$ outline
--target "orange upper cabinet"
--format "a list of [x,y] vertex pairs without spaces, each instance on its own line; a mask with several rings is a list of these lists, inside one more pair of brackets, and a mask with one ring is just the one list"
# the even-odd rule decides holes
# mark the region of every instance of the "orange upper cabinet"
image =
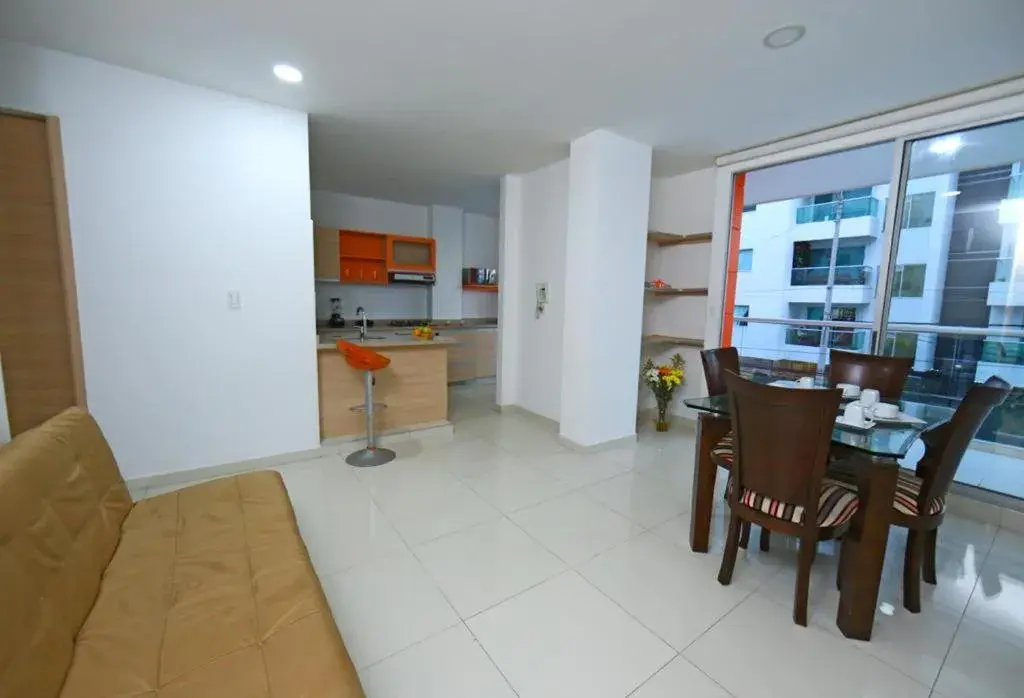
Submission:
[[367,260],[375,260],[384,261],[386,257],[386,247],[387,235],[360,231],[340,230],[340,257]]
[[428,238],[407,236],[387,235],[387,253],[386,262],[388,271],[398,270],[402,271],[435,272],[436,268],[436,253],[435,240]]

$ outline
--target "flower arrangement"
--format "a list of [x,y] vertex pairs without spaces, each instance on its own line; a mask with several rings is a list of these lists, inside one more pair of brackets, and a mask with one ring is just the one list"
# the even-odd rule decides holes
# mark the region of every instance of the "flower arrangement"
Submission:
[[657,431],[668,431],[668,424],[666,414],[676,388],[681,385],[685,377],[685,373],[683,367],[684,361],[681,354],[677,353],[672,356],[669,364],[657,365],[649,357],[644,361],[641,368],[641,378],[651,389],[656,399],[658,414],[656,425]]

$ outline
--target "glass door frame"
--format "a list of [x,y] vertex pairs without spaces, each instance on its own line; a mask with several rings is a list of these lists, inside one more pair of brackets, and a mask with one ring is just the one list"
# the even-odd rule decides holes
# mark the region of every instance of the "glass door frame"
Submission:
[[927,324],[890,323],[889,319],[892,296],[891,284],[895,271],[901,228],[896,223],[902,221],[907,197],[906,191],[910,176],[911,150],[914,142],[940,136],[1024,119],[1024,110],[1013,113],[929,129],[898,137],[890,141],[893,145],[893,166],[890,182],[894,184],[891,191],[896,192],[888,198],[882,234],[881,257],[875,291],[876,311],[872,324],[873,338],[872,353],[883,354],[886,338],[890,332],[903,332],[984,336],[996,334],[1010,338],[1024,338],[1024,329],[993,332],[991,327],[970,327]]

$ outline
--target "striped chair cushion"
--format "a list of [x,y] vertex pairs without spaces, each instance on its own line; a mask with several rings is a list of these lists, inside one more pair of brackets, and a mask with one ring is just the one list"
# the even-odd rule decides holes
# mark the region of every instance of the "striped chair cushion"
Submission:
[[[819,499],[818,526],[822,528],[838,526],[847,523],[856,513],[859,503],[857,492],[842,483],[824,479]],[[743,490],[740,499],[741,503],[765,514],[798,524],[803,524],[805,511],[802,506],[795,506],[763,496],[751,490]]]
[[712,449],[711,453],[713,458],[721,461],[727,464],[731,465],[734,459],[733,446],[733,433],[730,431],[727,435],[720,440]]
[[[921,515],[918,509],[918,498],[924,481],[912,473],[906,472],[901,469],[898,473],[897,484],[893,504],[895,510],[902,514],[910,516],[917,516]],[[936,515],[942,513],[945,507],[945,501],[944,497],[935,498],[929,503],[927,515]]]
[[[918,501],[923,480],[912,473],[899,468],[893,503],[893,508],[899,513],[909,516],[919,516]],[[855,493],[858,486],[854,483],[855,477],[853,471],[837,471],[830,469],[829,474],[837,477],[836,481]],[[928,507],[928,515],[936,515],[942,513],[945,508],[945,499],[941,497],[932,500]]]

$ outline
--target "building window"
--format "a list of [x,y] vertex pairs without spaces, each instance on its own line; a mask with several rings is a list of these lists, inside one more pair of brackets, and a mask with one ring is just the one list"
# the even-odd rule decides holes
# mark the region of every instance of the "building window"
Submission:
[[744,320],[740,319],[749,317],[749,305],[734,305],[734,321],[737,327],[746,327],[748,323]]
[[894,273],[892,288],[892,297],[923,297],[926,264],[906,264],[896,266]]
[[906,196],[902,228],[913,228],[928,227],[932,226],[935,192],[925,192]]
[[916,356],[918,333],[891,332],[887,336],[884,344],[883,355],[897,357],[912,358]]
[[738,256],[737,265],[738,271],[744,271],[742,272],[750,271],[752,267],[753,249],[740,249]]

